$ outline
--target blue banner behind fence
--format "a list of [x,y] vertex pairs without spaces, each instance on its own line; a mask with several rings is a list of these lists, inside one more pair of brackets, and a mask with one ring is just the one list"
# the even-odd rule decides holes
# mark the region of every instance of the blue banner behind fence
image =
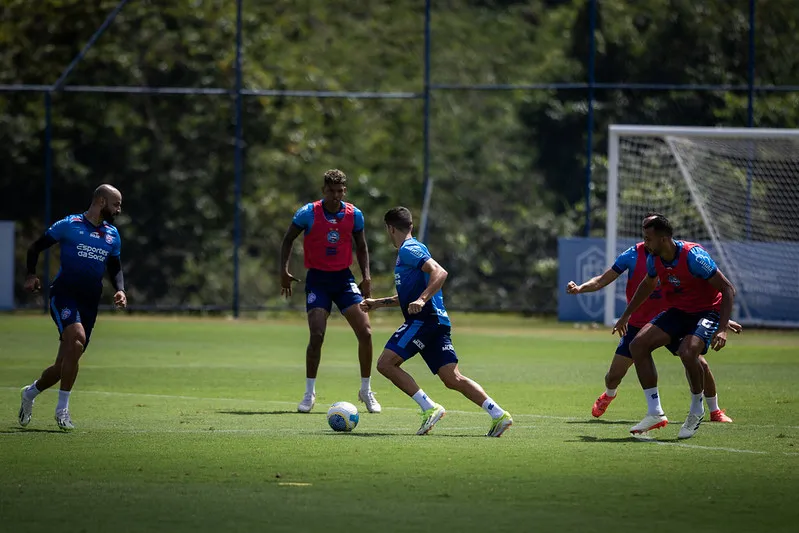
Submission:
[[[727,253],[739,267],[734,280],[738,294],[733,316],[745,322],[766,325],[789,325],[799,323],[799,265],[782,259],[799,253],[799,243],[766,243],[736,242],[725,244]],[[558,253],[559,266],[558,281],[558,318],[562,321],[586,321],[603,322],[605,295],[604,291],[573,296],[566,293],[565,288],[570,279],[580,284],[601,273],[610,266],[615,257],[605,258],[605,238],[560,238]],[[626,304],[625,296],[626,274],[614,284],[616,318],[622,313]],[[633,244],[635,240],[619,239],[617,254]],[[712,245],[702,243],[718,263],[721,258],[715,253]],[[724,264],[719,266],[724,271]]]

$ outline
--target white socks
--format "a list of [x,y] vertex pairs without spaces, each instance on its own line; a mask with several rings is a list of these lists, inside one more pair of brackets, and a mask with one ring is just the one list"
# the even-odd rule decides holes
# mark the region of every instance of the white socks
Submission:
[[371,389],[370,382],[371,378],[369,377],[362,377],[361,380],[361,391],[366,392],[370,391]]
[[692,397],[690,410],[690,414],[696,415],[700,416],[704,414],[703,400],[704,396],[702,392],[698,394],[691,394]]
[[35,381],[30,385],[28,386],[24,393],[25,399],[32,401],[41,393],[36,386],[37,381]]
[[718,411],[719,410],[718,401],[718,395],[711,397],[705,397],[705,400],[707,404],[708,408],[710,412]]
[[664,412],[661,406],[659,395],[657,386],[649,389],[644,389],[644,393],[646,398],[648,409],[648,415],[657,416],[663,416]]
[[435,407],[435,403],[431,401],[421,388],[412,397],[413,400],[417,402],[417,403],[423,411],[434,408]]
[[494,419],[500,418],[504,414],[504,410],[489,397],[482,403],[482,408]]
[[315,384],[316,378],[306,378],[306,394],[313,395],[315,392]]
[[616,396],[617,390],[618,389],[611,389],[607,388],[605,393],[606,395],[607,396],[612,398]]
[[56,407],[56,411],[68,410],[70,394],[72,392],[70,391],[59,390],[58,395],[58,402]]

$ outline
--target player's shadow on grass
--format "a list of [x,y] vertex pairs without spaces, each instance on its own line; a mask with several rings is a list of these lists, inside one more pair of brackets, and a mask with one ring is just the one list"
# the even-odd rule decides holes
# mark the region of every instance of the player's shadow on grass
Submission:
[[568,424],[580,424],[603,425],[631,425],[636,423],[635,421],[623,420],[610,420],[598,419],[594,419],[576,420],[572,420],[565,422]]
[[66,433],[59,429],[42,429],[32,428],[10,427],[12,428],[0,429],[0,434],[9,434],[32,433]]
[[295,415],[299,414],[306,415],[321,415],[326,413],[321,412],[303,413],[298,413],[295,409],[294,411],[284,410],[265,411],[227,410],[216,411],[221,414],[238,415],[289,415],[287,414]]
[[577,437],[580,440],[570,440],[565,442],[599,443],[617,443],[638,442],[641,440],[632,436],[622,437],[602,438],[594,436],[581,435]]

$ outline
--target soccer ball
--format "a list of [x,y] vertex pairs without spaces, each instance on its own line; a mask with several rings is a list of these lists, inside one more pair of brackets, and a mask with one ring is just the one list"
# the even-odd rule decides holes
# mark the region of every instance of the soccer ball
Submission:
[[359,421],[359,415],[356,406],[348,402],[335,402],[329,409],[327,415],[328,423],[333,430],[339,432],[350,432],[356,427]]

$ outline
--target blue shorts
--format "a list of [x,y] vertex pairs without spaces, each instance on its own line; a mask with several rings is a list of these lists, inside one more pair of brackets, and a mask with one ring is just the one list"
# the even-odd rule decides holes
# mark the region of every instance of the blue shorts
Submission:
[[458,359],[452,343],[450,334],[451,328],[437,323],[426,323],[418,320],[406,322],[398,328],[384,347],[398,354],[404,361],[421,352],[422,357],[433,374],[437,374],[440,368],[451,363],[457,363]]
[[331,272],[312,269],[307,272],[305,287],[306,295],[306,311],[316,308],[321,308],[330,313],[332,308],[334,302],[341,313],[350,307],[361,302],[363,298],[353,275],[349,269]]
[[671,307],[654,318],[651,323],[661,329],[671,337],[671,343],[681,342],[683,338],[692,335],[700,338],[704,343],[702,355],[706,354],[713,336],[718,329],[720,317],[718,313],[713,310],[691,313],[679,310]]
[[99,302],[80,302],[70,296],[56,292],[52,292],[50,300],[50,314],[58,329],[60,340],[63,332],[67,327],[75,323],[81,323],[84,329],[86,337],[86,341],[84,345],[84,350],[88,346],[92,331],[95,324],[98,310]]
[[[632,358],[630,350],[630,344],[640,331],[642,328],[628,325],[627,333],[621,338],[615,353],[623,357]],[[672,340],[666,347],[675,357],[678,353],[679,346],[682,339],[676,341]]]

